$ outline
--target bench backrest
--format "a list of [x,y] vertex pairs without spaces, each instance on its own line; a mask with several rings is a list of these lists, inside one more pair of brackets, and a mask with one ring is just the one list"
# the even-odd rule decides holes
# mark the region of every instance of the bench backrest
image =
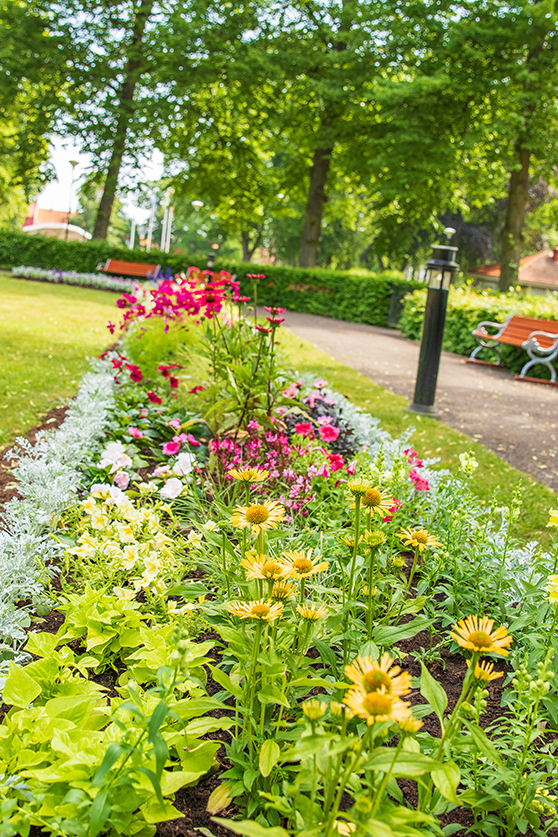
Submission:
[[154,277],[160,265],[148,264],[134,263],[112,259],[108,259],[103,269],[104,272],[113,273],[119,275],[133,276],[146,278],[150,277]]
[[[509,344],[521,347],[532,332],[539,331],[547,332],[558,335],[558,321],[550,321],[533,318],[516,316],[512,316],[499,338],[505,338],[505,342]],[[542,348],[548,348],[554,343],[553,339],[538,336],[537,339]]]

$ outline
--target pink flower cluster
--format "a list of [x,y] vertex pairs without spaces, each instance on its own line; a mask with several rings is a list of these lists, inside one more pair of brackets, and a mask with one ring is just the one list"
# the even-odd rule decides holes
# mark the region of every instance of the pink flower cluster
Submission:
[[[172,441],[165,443],[162,447],[163,454],[171,456],[178,454],[183,444],[188,444],[192,446],[199,446],[200,444],[191,433],[185,433],[183,432],[178,435],[173,436]],[[177,431],[180,427],[181,423],[179,419],[173,419],[165,423]]]
[[[320,437],[323,442],[331,442],[336,440],[340,433],[340,429],[330,424],[329,419],[323,418],[318,420],[318,425],[317,429]],[[313,422],[302,422],[295,424],[295,430],[296,433],[306,438],[313,439],[316,437]]]
[[[221,310],[227,295],[231,295],[233,301],[237,301],[239,285],[226,270],[216,274],[211,271],[201,271],[195,267],[190,267],[186,275],[178,274],[174,278],[164,280],[148,292],[151,298],[147,306],[142,303],[139,297],[140,285],[134,285],[134,294],[123,294],[116,304],[124,313],[121,329],[126,329],[132,321],[142,318],[162,317],[165,321],[165,331],[168,331],[170,320],[181,320],[186,316],[203,316],[210,319]],[[113,324],[109,323],[109,331],[114,332]]]
[[418,491],[429,491],[429,484],[428,479],[424,478],[417,472],[416,468],[420,468],[424,466],[423,460],[420,459],[417,452],[413,448],[409,448],[403,451],[405,456],[406,456],[408,464],[412,466],[409,475],[410,480],[414,483],[414,488]]

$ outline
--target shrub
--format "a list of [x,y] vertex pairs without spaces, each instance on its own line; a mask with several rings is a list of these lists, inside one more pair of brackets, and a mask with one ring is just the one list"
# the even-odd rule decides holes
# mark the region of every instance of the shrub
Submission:
[[[512,314],[548,320],[558,320],[558,299],[556,294],[548,294],[544,297],[518,293],[513,290],[505,294],[489,291],[473,290],[469,285],[458,288],[452,288],[450,292],[444,334],[443,349],[467,356],[479,345],[472,333],[481,321],[489,321],[502,323]],[[400,330],[413,340],[420,340],[427,291],[423,288],[407,295],[399,324]],[[519,372],[528,359],[525,351],[521,348],[501,345],[502,362],[512,371]],[[534,373],[539,377],[549,377],[545,367],[536,367]],[[481,359],[495,360],[494,353],[487,350],[481,354]]]
[[[399,317],[402,299],[409,290],[421,287],[419,283],[408,282],[396,271],[362,275],[325,269],[307,269],[284,266],[256,265],[249,263],[231,264],[227,262],[217,262],[215,270],[224,269],[236,274],[241,284],[241,293],[253,297],[253,281],[248,274],[265,274],[265,278],[256,281],[258,304],[279,305],[298,312],[315,314],[378,326],[396,326]],[[193,259],[187,255],[173,255],[114,247],[103,241],[71,242],[24,233],[2,232],[0,236],[0,267],[11,267],[22,264],[65,271],[92,272],[109,258],[146,263],[160,263],[163,270],[168,267],[174,272],[182,271],[192,264],[204,268],[204,260]]]

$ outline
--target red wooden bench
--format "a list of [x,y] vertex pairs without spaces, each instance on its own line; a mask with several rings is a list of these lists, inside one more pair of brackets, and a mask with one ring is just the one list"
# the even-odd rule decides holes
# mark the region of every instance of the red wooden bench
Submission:
[[[502,366],[499,343],[524,348],[531,359],[524,365],[516,379],[556,384],[556,371],[552,362],[558,355],[558,322],[511,315],[504,323],[496,323],[488,321],[482,321],[472,333],[478,340],[479,346],[475,348],[467,362],[480,364]],[[526,377],[526,371],[537,364],[542,364],[548,367],[551,376],[550,381],[538,378]],[[483,349],[489,349],[495,352],[498,358],[496,363],[489,362],[476,359],[476,355]],[[486,327],[497,329],[495,333],[490,333]]]
[[153,279],[160,269],[160,265],[146,264],[129,262],[112,259],[108,259],[104,265],[98,265],[97,270],[112,274],[137,277],[138,278]]

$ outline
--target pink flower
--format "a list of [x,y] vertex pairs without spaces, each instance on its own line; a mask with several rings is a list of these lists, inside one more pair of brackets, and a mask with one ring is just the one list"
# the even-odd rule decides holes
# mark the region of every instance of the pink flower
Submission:
[[393,505],[391,507],[388,515],[383,518],[383,522],[390,522],[395,514],[402,506],[402,502],[398,499],[392,498]]
[[338,437],[340,433],[340,429],[326,424],[319,427],[318,431],[322,441],[326,442],[330,442],[335,441]]
[[167,455],[174,455],[178,453],[180,449],[180,444],[176,442],[172,441],[164,444],[162,448],[162,452]]
[[158,396],[155,392],[152,391],[147,393],[147,396],[150,402],[156,404],[161,404],[162,402],[162,398]]
[[298,391],[298,384],[294,383],[281,392],[282,395],[288,398],[296,398]]
[[259,430],[261,426],[260,425],[256,420],[251,420],[248,424],[247,426],[249,430]]
[[328,383],[327,381],[323,379],[319,379],[314,382],[313,386],[318,389],[325,387],[329,384]]
[[201,443],[195,439],[191,433],[187,433],[187,440],[190,445],[195,446],[200,446]]
[[428,480],[420,476],[414,468],[410,470],[409,477],[414,484],[414,488],[418,491],[429,491],[429,485]]
[[355,475],[356,471],[356,462],[354,461],[347,465],[345,469],[347,474],[350,475]]
[[274,315],[285,313],[286,313],[286,309],[272,306],[264,306],[264,310]]
[[172,427],[177,430],[180,428],[181,424],[180,419],[176,418],[165,423],[166,426],[168,426]]
[[194,387],[188,391],[188,394],[195,394],[204,390],[204,387],[201,385],[199,385]]
[[341,455],[337,453],[333,454],[328,454],[329,462],[332,472],[338,471],[344,467],[345,461]]
[[143,417],[147,417],[149,414],[149,412],[147,408],[142,408],[140,411],[140,416]]
[[116,486],[122,490],[126,490],[128,486],[130,481],[130,477],[126,472],[122,471],[118,471],[114,474],[113,481]]
[[114,334],[116,327],[110,320],[107,325],[107,328],[111,334],[111,335]]
[[128,428],[128,432],[133,438],[142,439],[144,436],[143,432],[138,428],[134,426],[129,426]]
[[410,448],[403,451],[406,457],[409,465],[417,467],[423,467],[423,462],[418,456],[417,452],[414,449]]
[[295,424],[295,430],[296,433],[304,437],[314,438],[315,434],[314,433],[313,426],[311,422],[302,422]]
[[330,476],[330,472],[327,463],[323,463],[318,469],[316,473],[317,476],[329,477]]

